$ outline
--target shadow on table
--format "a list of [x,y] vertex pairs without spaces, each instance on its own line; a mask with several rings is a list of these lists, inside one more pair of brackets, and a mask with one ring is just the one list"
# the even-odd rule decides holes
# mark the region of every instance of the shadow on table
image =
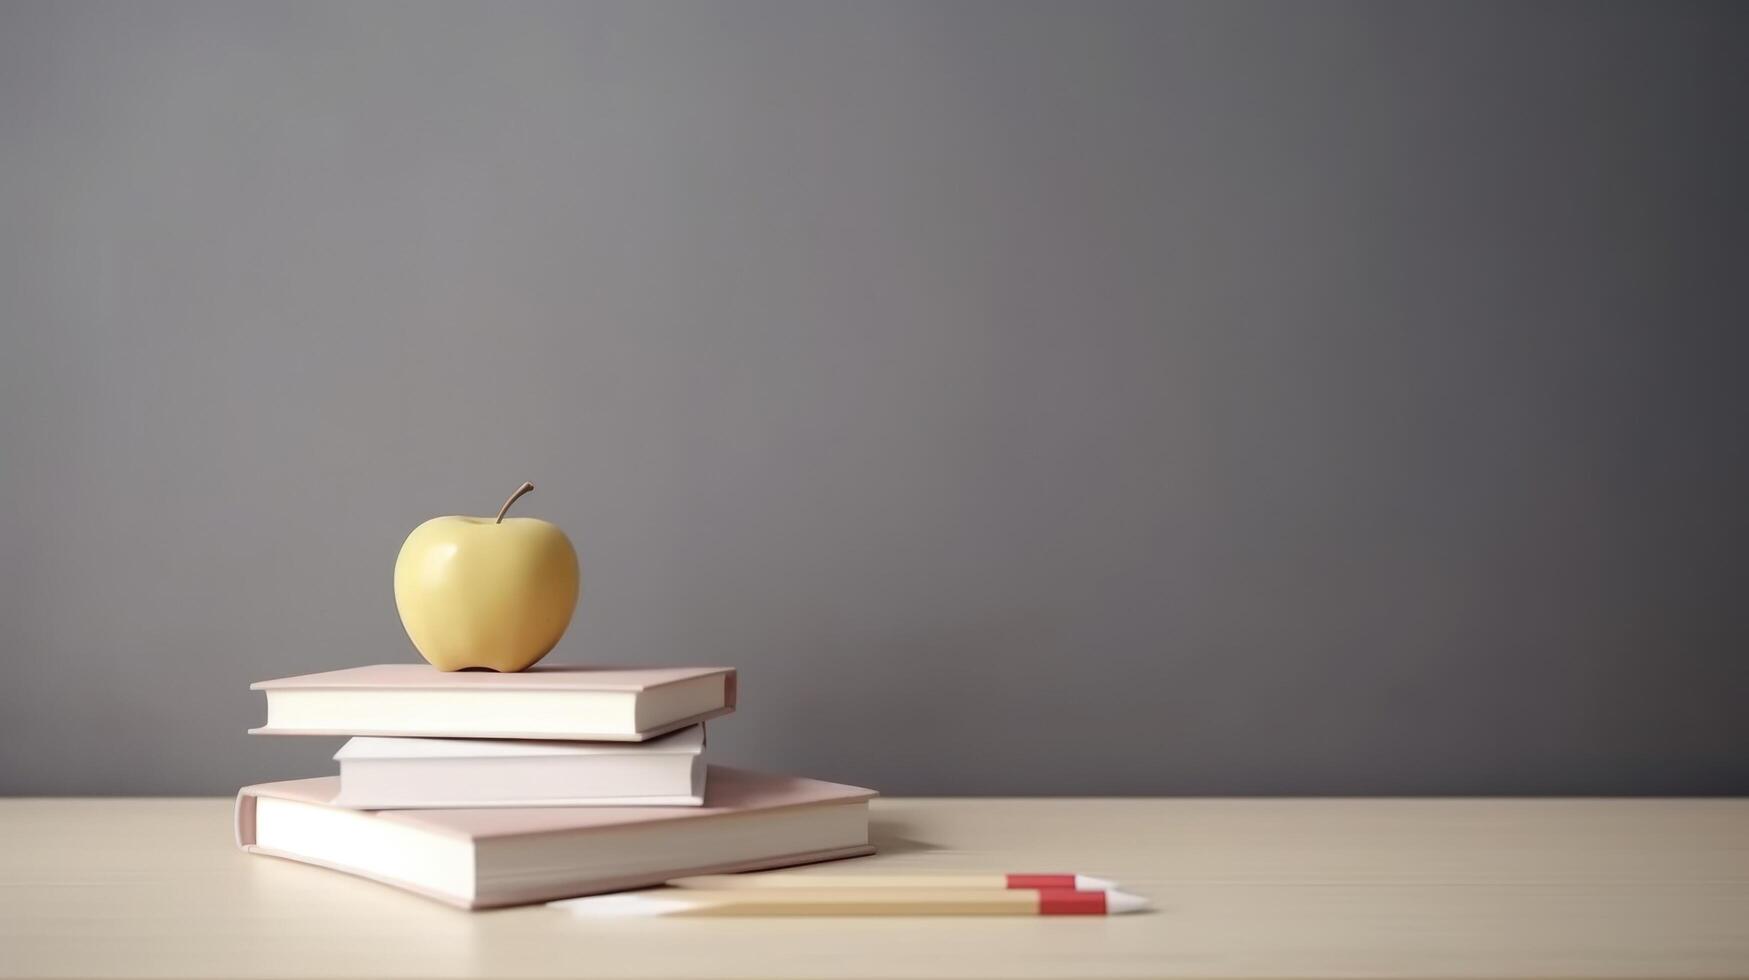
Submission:
[[941,846],[907,836],[909,829],[902,821],[871,818],[869,828],[869,839],[880,854],[896,854],[922,852],[941,850]]

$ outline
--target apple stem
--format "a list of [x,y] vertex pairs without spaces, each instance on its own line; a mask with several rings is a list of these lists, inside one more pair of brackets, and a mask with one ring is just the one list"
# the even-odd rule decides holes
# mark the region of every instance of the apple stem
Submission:
[[499,512],[494,523],[502,523],[505,515],[511,506],[522,496],[534,489],[534,485],[529,482],[524,482],[507,500]]

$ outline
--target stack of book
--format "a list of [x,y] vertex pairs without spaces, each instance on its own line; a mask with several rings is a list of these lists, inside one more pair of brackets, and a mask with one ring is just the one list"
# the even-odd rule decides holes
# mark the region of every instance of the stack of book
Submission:
[[520,673],[442,672],[422,663],[362,667],[256,683],[269,702],[264,734],[352,736],[336,755],[340,775],[245,786],[237,797],[236,835],[242,849],[356,874],[467,908],[486,908],[648,886],[681,876],[770,868],[869,854],[867,805],[873,790],[705,764],[705,721],[735,710],[738,678],[732,668],[601,669],[541,665]]

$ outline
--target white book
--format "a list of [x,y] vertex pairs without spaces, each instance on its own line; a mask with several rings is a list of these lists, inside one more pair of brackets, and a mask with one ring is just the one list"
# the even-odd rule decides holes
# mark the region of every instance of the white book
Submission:
[[643,741],[734,711],[738,676],[733,668],[601,668],[539,664],[520,672],[441,671],[427,664],[398,663],[366,666],[260,682],[250,685],[267,696],[268,723],[250,732],[266,734],[610,741]]
[[704,801],[706,770],[702,754],[705,743],[704,725],[695,725],[668,735],[640,743],[597,743],[570,741],[378,737],[354,737],[334,757],[340,764],[340,790],[332,805],[357,809],[418,809],[551,806],[701,806]]

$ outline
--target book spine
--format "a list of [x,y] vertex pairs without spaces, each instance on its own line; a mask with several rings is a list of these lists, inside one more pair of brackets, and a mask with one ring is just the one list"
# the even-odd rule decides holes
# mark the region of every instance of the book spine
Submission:
[[254,846],[256,838],[256,796],[246,790],[241,790],[236,799],[234,813],[234,832],[237,845],[244,850],[249,850]]

